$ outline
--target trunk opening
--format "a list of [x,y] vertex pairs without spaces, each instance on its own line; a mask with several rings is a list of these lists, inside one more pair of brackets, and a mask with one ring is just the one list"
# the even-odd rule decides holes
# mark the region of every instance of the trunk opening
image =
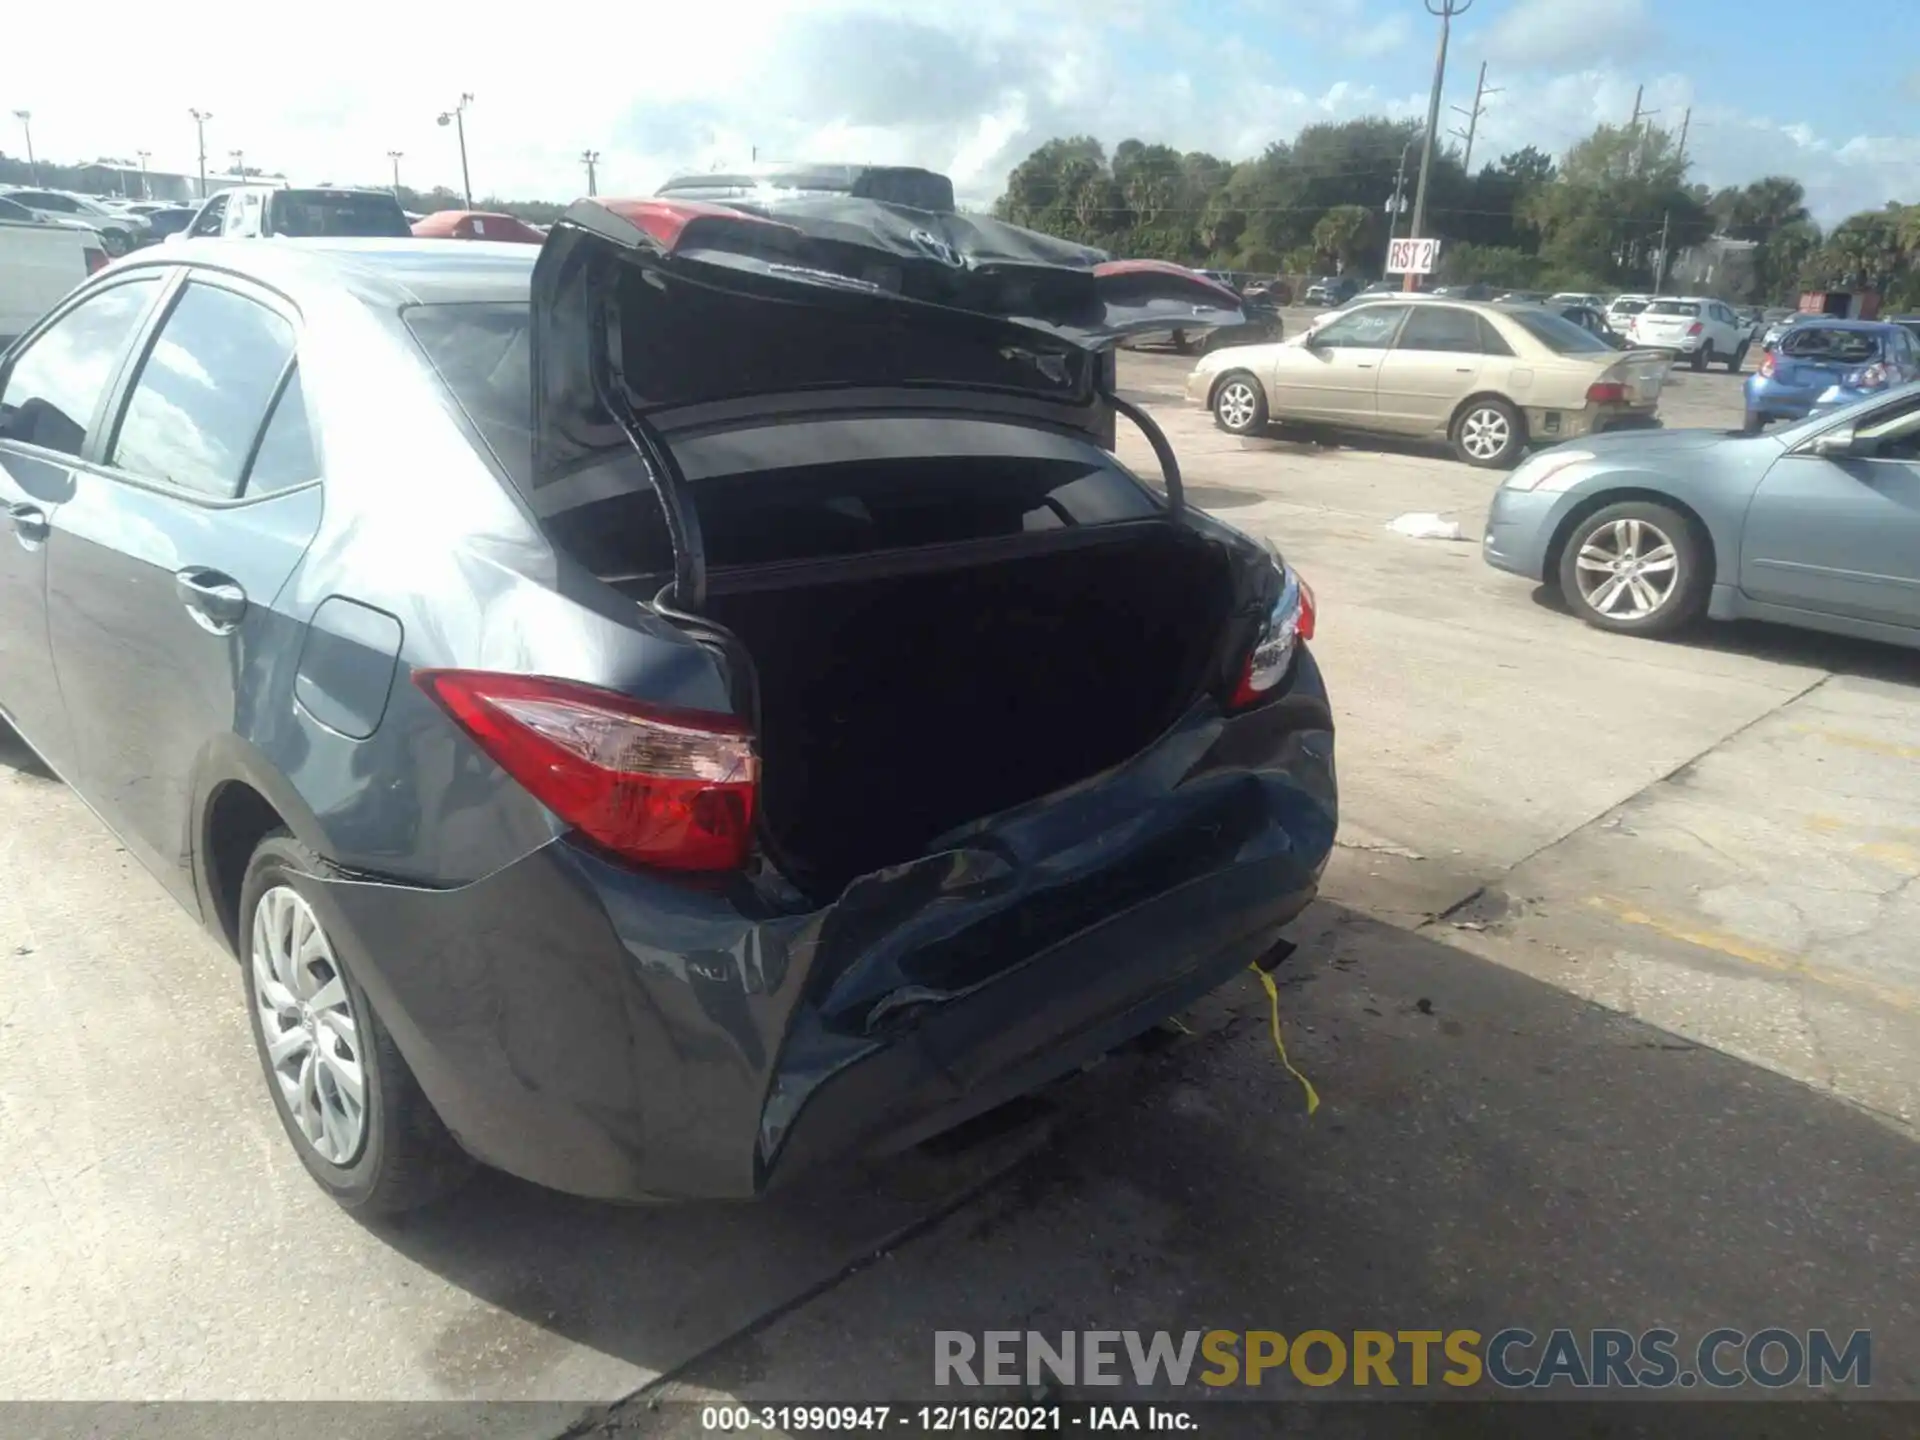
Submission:
[[1183,714],[1209,675],[1232,605],[1229,571],[1219,547],[1180,526],[1156,525],[1094,544],[955,568],[725,591],[716,582],[705,613],[728,629],[753,658],[759,684],[763,822],[810,891],[835,894],[857,875],[916,857],[942,832],[1061,789],[1130,758]]

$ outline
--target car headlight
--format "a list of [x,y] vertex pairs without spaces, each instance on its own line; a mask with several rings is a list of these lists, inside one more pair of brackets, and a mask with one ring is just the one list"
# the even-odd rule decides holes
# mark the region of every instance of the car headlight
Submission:
[[1569,488],[1579,477],[1573,473],[1576,467],[1597,458],[1593,452],[1581,450],[1550,450],[1524,463],[1509,475],[1503,488],[1524,492],[1560,493]]

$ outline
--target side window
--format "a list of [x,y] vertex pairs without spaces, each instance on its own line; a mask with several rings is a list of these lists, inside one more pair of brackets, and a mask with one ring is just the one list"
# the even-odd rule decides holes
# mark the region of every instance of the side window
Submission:
[[282,316],[253,300],[221,288],[192,282],[183,290],[142,365],[115,436],[110,463],[120,469],[213,498],[230,498],[237,494],[243,470],[296,341],[293,328]]
[[0,394],[0,436],[76,457],[81,452],[97,409],[158,287],[157,275],[112,286],[87,298],[34,339],[16,359]]
[[1409,307],[1402,305],[1369,305],[1327,325],[1314,336],[1315,348],[1386,349]]
[[242,491],[247,496],[270,494],[318,479],[321,473],[302,390],[297,366],[291,372],[269,418]]
[[204,205],[188,231],[190,236],[208,236],[220,234],[224,223],[229,197],[223,194],[215,197]]
[[1499,356],[1512,357],[1514,353],[1510,346],[1489,321],[1483,317],[1476,316],[1481,352],[1489,356]]
[[1405,351],[1437,352],[1478,354],[1482,349],[1478,324],[1479,318],[1475,313],[1448,306],[1421,305],[1412,310],[1396,342],[1396,348]]

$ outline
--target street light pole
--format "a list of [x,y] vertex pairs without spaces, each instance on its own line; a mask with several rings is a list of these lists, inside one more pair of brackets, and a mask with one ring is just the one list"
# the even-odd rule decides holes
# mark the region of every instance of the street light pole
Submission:
[[140,167],[142,199],[151,199],[150,187],[147,177],[147,162],[150,158],[151,151],[139,150],[135,152]]
[[1389,224],[1387,237],[1389,258],[1398,216],[1405,207],[1405,187],[1407,162],[1413,143],[1411,139],[1404,145],[1397,170],[1394,192],[1388,203]]
[[204,201],[207,197],[206,168],[206,153],[204,127],[206,122],[213,117],[211,113],[192,107],[189,112],[196,124],[198,139],[198,156],[199,190],[200,199]]
[[587,193],[590,197],[597,195],[597,162],[600,157],[600,152],[589,149],[582,152],[581,159],[587,170]]
[[388,150],[387,155],[392,165],[392,186],[397,201],[400,188],[400,182],[399,161],[403,158],[404,152],[397,150]]
[[474,98],[470,92],[463,92],[457,105],[448,111],[443,111],[438,117],[437,123],[443,127],[451,123],[457,130],[462,172],[463,190],[466,208],[470,210],[474,207],[468,168],[467,152],[464,136],[464,111]]
[[15,116],[22,123],[32,184],[38,185],[37,162],[34,154],[30,130],[31,110],[20,109],[13,112]]
[[230,151],[230,157],[234,167],[234,173],[244,181],[246,177],[243,151],[239,149]]
[[1410,238],[1424,238],[1429,180],[1441,105],[1451,20],[1469,9],[1474,0],[1424,0],[1427,10],[1442,21],[1423,143]]

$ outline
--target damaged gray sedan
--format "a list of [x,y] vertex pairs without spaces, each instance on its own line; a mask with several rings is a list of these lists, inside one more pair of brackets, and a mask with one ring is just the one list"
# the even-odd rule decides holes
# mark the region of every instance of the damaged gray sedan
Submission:
[[[440,1197],[479,1161],[551,1187],[603,1198],[754,1196],[803,1166],[914,1143],[1084,1064],[1266,956],[1314,893],[1336,829],[1332,718],[1311,653],[1312,595],[1275,553],[1184,504],[1176,457],[1150,420],[1112,393],[1108,345],[1170,312],[1233,321],[1232,297],[1168,266],[1115,264],[1003,228],[841,197],[797,200],[773,213],[678,202],[580,202],[541,248],[387,240],[198,245],[142,255],[97,275],[0,361],[0,495],[15,533],[0,555],[0,708],[33,747],[236,956],[270,1097],[308,1171],[346,1206],[392,1212]],[[1110,453],[1116,415],[1144,428],[1165,473],[1146,485]]]

